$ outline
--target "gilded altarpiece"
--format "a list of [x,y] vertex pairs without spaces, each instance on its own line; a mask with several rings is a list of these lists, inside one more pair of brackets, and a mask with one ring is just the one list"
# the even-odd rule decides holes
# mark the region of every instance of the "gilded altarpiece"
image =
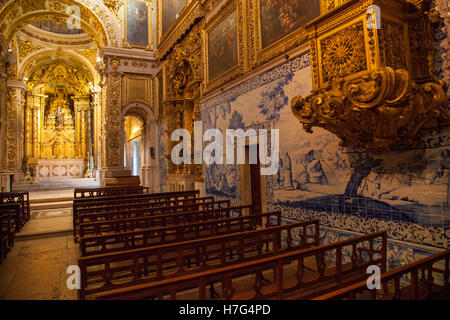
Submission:
[[66,63],[61,60],[52,63],[39,66],[29,72],[28,90],[26,94],[26,102],[24,110],[24,162],[26,166],[23,169],[26,177],[33,176],[37,179],[56,178],[77,178],[89,176],[88,164],[92,153],[92,139],[91,134],[92,118],[90,90],[89,84],[92,80],[90,74],[82,67]]
[[[175,46],[173,51],[168,57],[164,64],[164,70],[165,88],[163,105],[164,115],[163,122],[167,123],[168,132],[173,132],[173,130],[180,128],[185,128],[193,134],[194,121],[200,120],[200,106],[199,102],[201,95],[201,88],[203,69],[203,51],[201,37],[201,26],[197,25],[181,43]],[[175,165],[169,158],[168,165],[168,180],[169,190],[192,189],[195,181],[200,179],[202,172],[201,164],[185,164]],[[170,157],[171,151],[176,142],[172,142],[169,134],[168,139],[168,157]]]

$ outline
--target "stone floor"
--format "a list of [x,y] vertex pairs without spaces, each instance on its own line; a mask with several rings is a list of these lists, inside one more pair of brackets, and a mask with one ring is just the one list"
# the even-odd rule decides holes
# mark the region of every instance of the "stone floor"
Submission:
[[72,235],[72,204],[66,200],[73,197],[73,191],[75,187],[95,186],[95,181],[91,179],[80,179],[68,182],[46,182],[35,185],[14,186],[13,191],[30,191],[31,219],[16,236],[15,245],[9,253],[6,259],[0,266],[0,299],[5,300],[15,299],[22,300],[35,300],[39,299],[52,300],[58,300],[77,299],[76,290],[68,290],[66,283],[69,276],[66,272],[68,266],[77,264],[77,248]]
[[49,237],[40,239],[22,240],[18,240],[6,259],[0,267],[0,299],[29,300],[45,299],[46,300],[59,300],[76,299],[76,290],[68,290],[66,282],[69,275],[66,272],[68,266],[77,264],[77,252],[72,235],[58,237]]

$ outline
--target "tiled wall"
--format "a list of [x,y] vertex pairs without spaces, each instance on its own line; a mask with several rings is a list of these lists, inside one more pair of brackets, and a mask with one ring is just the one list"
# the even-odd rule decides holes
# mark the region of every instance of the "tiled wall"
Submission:
[[[393,151],[379,156],[372,156],[366,152],[344,149],[339,146],[339,139],[329,132],[316,127],[313,134],[307,134],[290,110],[290,100],[297,95],[307,96],[311,90],[311,73],[309,50],[285,63],[215,97],[202,104],[203,129],[218,128],[224,131],[228,128],[252,128],[267,127],[280,129],[280,170],[275,176],[266,176],[266,194],[269,210],[281,208],[286,221],[320,218],[322,228],[321,237],[323,243],[339,240],[358,234],[387,229],[390,241],[389,262],[390,268],[402,265],[449,246],[450,230],[449,190],[450,168],[449,139],[450,127],[442,124],[424,130],[422,143],[418,148]],[[240,171],[238,165],[204,165],[204,170],[207,193],[217,196],[232,198],[236,204],[240,202]]]

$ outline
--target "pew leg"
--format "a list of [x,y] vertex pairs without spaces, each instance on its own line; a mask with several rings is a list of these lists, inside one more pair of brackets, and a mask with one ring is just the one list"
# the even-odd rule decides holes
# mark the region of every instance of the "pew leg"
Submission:
[[[266,283],[270,284],[272,282],[270,281],[264,277],[265,276],[261,274],[261,280]],[[275,272],[274,273],[275,275]]]
[[216,291],[214,285],[214,283],[210,283],[210,287],[209,290],[211,299],[214,299],[219,298],[219,294]]
[[191,268],[191,260],[189,256],[187,258],[187,267],[190,268]]

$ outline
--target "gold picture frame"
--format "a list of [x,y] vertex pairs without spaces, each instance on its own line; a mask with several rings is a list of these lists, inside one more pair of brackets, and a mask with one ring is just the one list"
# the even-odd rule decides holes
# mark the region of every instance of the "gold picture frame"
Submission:
[[[124,47],[131,48],[137,48],[149,50],[153,50],[153,39],[152,22],[152,18],[153,0],[127,0],[124,6],[123,12],[124,20],[123,18],[124,24],[124,34],[123,39]],[[147,28],[148,34],[148,45],[143,45],[133,44],[128,41],[128,5],[132,2],[139,2],[144,3],[147,7],[147,18],[148,30]]]
[[313,21],[319,18],[323,13],[322,0],[317,0],[320,12],[318,16],[302,25],[266,47],[263,47],[261,12],[261,0],[249,0],[251,3],[252,13],[248,16],[254,21],[248,21],[246,24],[255,26],[252,33],[254,52],[251,56],[251,63],[253,69],[273,59],[282,55],[308,41],[311,36],[311,32],[307,30],[307,26]]
[[[162,2],[166,0],[157,0],[157,4],[158,8],[157,13],[157,24],[156,22],[157,28],[157,33],[156,31],[157,39],[157,43],[159,44],[164,35],[162,29],[162,17],[163,19],[162,12]],[[174,25],[175,25],[179,18],[183,16],[188,7],[192,1],[186,0],[183,1],[185,2],[184,6],[179,13],[179,17],[172,21],[165,33],[166,34],[170,33],[170,30],[172,30]]]
[[[244,26],[241,22],[243,21],[243,1],[239,0],[230,0],[223,10],[222,10],[208,22],[203,31],[203,46],[205,61],[204,75],[205,93],[212,91],[224,84],[233,80],[239,76],[244,74],[244,62],[245,46],[244,41],[245,37],[244,32]],[[209,36],[212,31],[229,17],[232,14],[236,14],[236,37],[237,59],[236,65],[222,73],[212,79],[210,77],[210,64],[211,62],[209,54],[210,42]]]

